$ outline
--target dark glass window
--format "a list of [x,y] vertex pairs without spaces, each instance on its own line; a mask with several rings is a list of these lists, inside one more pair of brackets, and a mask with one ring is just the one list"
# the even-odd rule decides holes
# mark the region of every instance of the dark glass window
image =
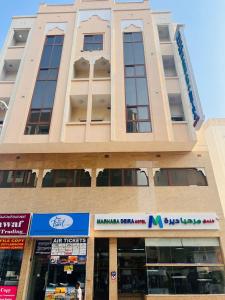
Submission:
[[156,186],[188,186],[192,185],[203,186],[207,186],[207,180],[202,170],[199,170],[195,168],[191,168],[169,169],[165,169],[163,168],[156,171],[154,177],[154,182]]
[[26,187],[35,187],[36,185],[37,178],[36,173],[31,170],[1,170],[0,173],[0,188],[7,188]]
[[219,240],[215,238],[184,238],[180,239],[176,238],[165,238],[153,239],[146,239],[145,246],[146,244],[147,272],[147,276],[148,294],[223,294],[225,290],[224,277],[224,269],[222,255]]
[[173,55],[164,55],[162,56],[163,62],[164,72],[166,77],[176,77],[177,75],[176,67],[174,57]]
[[173,267],[149,267],[147,271],[148,277],[148,294],[213,294],[224,294],[225,290],[224,281],[224,267],[209,267],[211,266],[203,267],[199,266],[181,267],[171,266]]
[[95,244],[94,251],[95,249],[94,262],[94,300],[108,300],[109,298],[109,239],[105,238],[95,238]]
[[23,250],[0,250],[0,285],[3,286],[17,286],[19,281],[20,272],[22,260],[23,252]]
[[132,294],[133,298],[135,298],[135,294],[143,294],[146,290],[146,269],[145,265],[146,263],[145,248],[144,239],[138,238],[123,238],[125,239],[119,238],[121,239],[117,239],[117,244],[118,266],[118,292],[126,297],[127,295],[128,297]]
[[160,42],[169,42],[172,40],[170,39],[169,26],[167,25],[158,25],[158,33]]
[[124,51],[125,85],[126,107],[127,131],[128,133],[137,132],[151,132],[151,125],[149,104],[149,100],[146,74],[144,54],[144,50],[142,34],[141,32],[134,32],[132,33],[124,33]]
[[97,175],[97,179],[96,184],[98,186],[148,186],[149,184],[148,178],[147,171],[146,169],[135,169],[129,168],[131,169],[104,169],[99,171]]
[[95,35],[84,35],[84,43],[83,50],[86,51],[92,51],[103,50],[103,35],[101,34],[97,34]]
[[168,94],[169,103],[171,116],[171,120],[177,122],[186,120],[185,119],[184,114],[182,101],[181,96],[180,94]]
[[25,134],[48,134],[49,132],[50,125],[55,95],[56,88],[59,69],[63,44],[64,36],[47,36],[46,39],[41,59],[37,80],[35,86],[31,105],[25,130]]
[[91,185],[91,176],[89,172],[83,169],[56,169],[52,170],[48,170],[45,174],[42,183],[42,187],[90,187]]

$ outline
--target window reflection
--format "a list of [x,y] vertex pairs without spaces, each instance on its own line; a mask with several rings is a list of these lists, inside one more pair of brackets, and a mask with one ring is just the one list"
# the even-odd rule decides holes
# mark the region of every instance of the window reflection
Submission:
[[90,51],[103,50],[103,36],[102,34],[98,34],[96,35],[84,35],[84,45],[83,50],[86,51]]
[[147,264],[147,271],[148,293],[151,294],[224,294],[224,269],[221,250],[219,240],[215,238],[184,238],[180,239],[176,238],[151,238],[153,239],[145,239]]
[[161,168],[155,172],[154,179],[155,185],[158,186],[188,186],[192,185],[203,186],[207,186],[207,180],[202,170],[195,168],[187,168],[167,169]]
[[[145,67],[144,48],[142,36],[142,32],[134,32],[132,33],[124,33],[124,53],[125,75],[125,86],[126,104],[127,122],[127,126],[126,130],[130,133],[135,132],[151,132],[151,127],[149,107],[149,103],[147,83],[146,72]],[[142,110],[138,109],[142,106]],[[139,112],[135,114],[135,110]],[[145,113],[142,113],[144,109]]]
[[0,188],[7,188],[26,187],[34,187],[36,186],[37,178],[37,172],[34,170],[1,170],[0,173]]
[[174,266],[172,267],[151,267],[147,269],[148,285],[148,294],[222,294],[225,292],[224,285],[224,268],[218,267],[178,267]]
[[[28,117],[27,124],[25,130],[25,134],[48,134],[51,120],[52,111],[55,95],[56,88],[59,69],[60,64],[64,37],[62,36],[47,36],[41,59],[38,75],[34,90],[30,111]],[[48,110],[48,113],[44,112],[44,110]]]

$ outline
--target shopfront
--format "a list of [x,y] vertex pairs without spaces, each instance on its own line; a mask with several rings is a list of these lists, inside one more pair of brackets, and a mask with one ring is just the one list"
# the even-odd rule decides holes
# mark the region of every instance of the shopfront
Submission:
[[0,299],[15,300],[16,298],[19,281],[24,248],[25,246],[25,237],[27,236],[29,227],[30,219],[30,214],[0,214]]
[[[225,294],[225,271],[224,260],[220,242],[219,235],[215,237],[215,232],[219,233],[219,221],[215,213],[207,214],[194,214],[190,215],[186,214],[160,214],[156,215],[144,214],[135,215],[121,214],[104,214],[95,216],[95,230],[98,231],[98,237],[101,233],[113,237],[117,250],[117,256],[110,256],[109,260],[116,259],[117,263],[114,266],[116,275],[117,285],[111,280],[111,287],[117,288],[117,296],[119,300],[126,299],[143,299],[144,296],[150,299],[154,296],[167,295],[173,296],[178,295],[221,295]],[[112,288],[110,293],[114,294]],[[118,237],[115,239],[115,232]],[[200,238],[199,231],[202,235]],[[212,232],[214,236],[210,236]]]
[[70,300],[74,299],[74,291],[75,285],[79,280],[84,295],[85,293],[86,263],[87,257],[87,244],[89,232],[89,213],[73,213],[69,214],[34,214],[29,236],[35,237],[35,241],[32,267],[31,274],[31,279],[28,299],[32,300],[35,299],[43,300],[56,299],[65,299]]

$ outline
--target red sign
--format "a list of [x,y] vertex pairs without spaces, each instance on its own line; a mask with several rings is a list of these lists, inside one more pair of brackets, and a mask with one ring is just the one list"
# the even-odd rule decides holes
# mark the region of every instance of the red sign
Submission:
[[17,288],[16,286],[0,286],[0,300],[16,300]]
[[30,214],[0,214],[0,236],[26,236],[28,233],[29,226],[30,220]]
[[20,238],[16,238],[14,239],[0,239],[0,250],[23,250],[25,242],[25,240]]

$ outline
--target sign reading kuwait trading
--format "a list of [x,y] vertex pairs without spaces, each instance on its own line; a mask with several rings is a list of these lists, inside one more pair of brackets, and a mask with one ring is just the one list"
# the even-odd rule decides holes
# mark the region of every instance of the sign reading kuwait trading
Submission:
[[0,236],[27,236],[30,222],[30,214],[0,214]]
[[161,213],[157,214],[101,214],[95,215],[95,230],[219,230],[219,219],[215,213],[189,214],[178,214]]
[[30,229],[30,236],[34,236],[38,237],[45,236],[79,236],[83,237],[89,235],[89,213],[58,213],[54,214],[33,214],[32,223]]

